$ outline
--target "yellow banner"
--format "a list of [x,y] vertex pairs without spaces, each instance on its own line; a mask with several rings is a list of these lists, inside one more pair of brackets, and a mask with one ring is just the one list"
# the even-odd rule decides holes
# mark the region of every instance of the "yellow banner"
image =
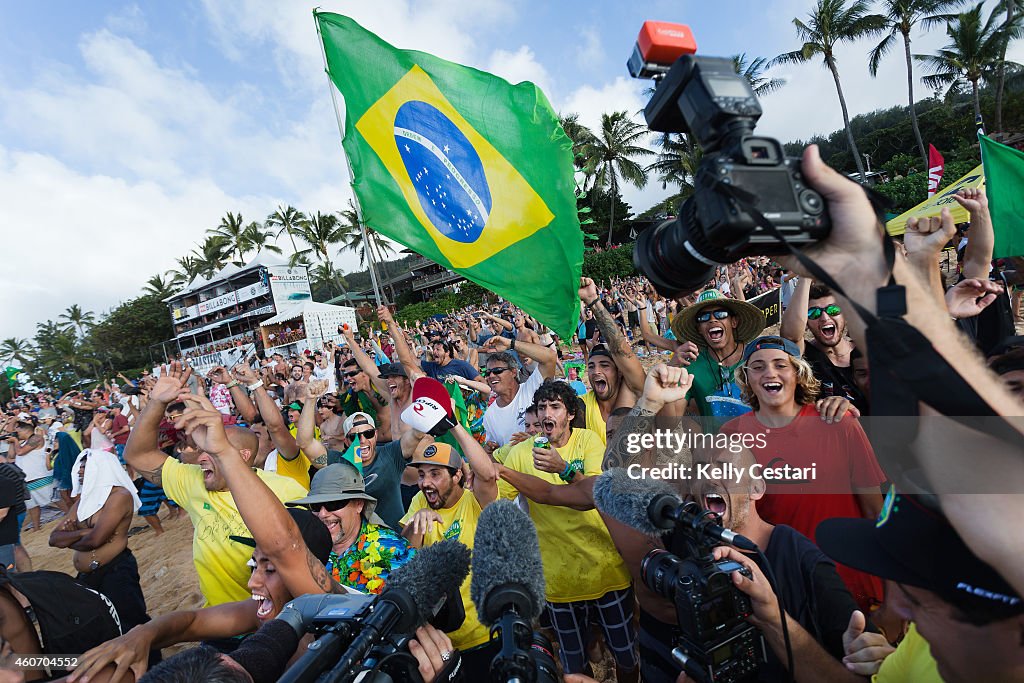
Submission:
[[942,189],[939,193],[927,199],[906,212],[887,222],[886,227],[889,234],[894,236],[904,234],[907,220],[912,217],[938,216],[943,208],[948,207],[955,223],[965,223],[969,221],[969,213],[958,204],[953,196],[959,189],[985,187],[985,181],[982,164],[974,169],[951,185]]

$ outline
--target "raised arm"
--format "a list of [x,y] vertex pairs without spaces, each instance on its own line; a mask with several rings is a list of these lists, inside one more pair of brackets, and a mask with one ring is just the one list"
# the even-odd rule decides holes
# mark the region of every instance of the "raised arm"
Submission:
[[643,298],[639,298],[634,299],[627,293],[626,298],[632,301],[637,305],[638,321],[642,337],[647,344],[669,351],[674,351],[679,344],[674,341],[660,335],[652,328],[646,314],[648,306],[653,306],[653,301]]
[[295,439],[298,446],[318,469],[327,464],[327,449],[321,441],[315,438],[315,417],[317,400],[327,391],[327,381],[315,380],[308,383],[302,396],[303,406],[297,426]]
[[259,377],[254,373],[245,376],[250,380],[245,387],[239,378],[233,378],[226,368],[218,366],[207,375],[211,381],[226,386],[229,391],[235,407],[246,422],[251,424],[257,416],[257,410],[246,389],[247,385],[260,381]]
[[251,533],[256,545],[268,556],[292,595],[333,592],[335,585],[323,566],[307,548],[295,522],[277,497],[242,457],[238,450],[228,441],[220,415],[204,396],[182,396],[188,408],[174,424],[191,436],[199,448],[217,460],[218,466],[227,483],[242,520]]
[[123,455],[126,463],[145,479],[158,486],[162,485],[161,472],[164,463],[168,457],[158,446],[159,426],[168,405],[176,400],[185,386],[192,371],[190,367],[176,361],[162,368],[161,375],[149,393],[147,405],[140,414],[126,444]]
[[908,262],[915,268],[920,279],[927,284],[929,290],[937,301],[944,301],[944,288],[939,267],[939,260],[943,247],[955,234],[955,227],[948,209],[943,209],[940,216],[919,218],[913,217],[907,220],[904,242],[907,252]]
[[512,340],[499,336],[493,336],[485,342],[483,348],[490,353],[513,349],[518,353],[532,359],[537,363],[543,377],[547,379],[555,376],[557,368],[557,354],[554,349],[537,344]]
[[408,373],[410,381],[413,381],[417,378],[425,374],[412,351],[404,334],[396,324],[387,306],[380,306],[377,310],[379,319],[387,323],[389,328],[394,330],[393,338],[394,338],[396,352],[400,361]]
[[[368,376],[373,384],[381,391],[386,394],[388,390],[387,382],[380,377],[379,369],[376,364],[362,349],[356,342],[353,330],[345,324],[342,331],[348,345],[351,350],[356,361],[361,370]],[[396,330],[394,335],[397,348],[397,339],[400,333]]]
[[810,288],[812,282],[811,278],[801,276],[798,280],[788,306],[782,316],[780,328],[780,336],[794,342],[803,354],[805,343],[805,333],[807,326],[807,316]]
[[964,278],[988,279],[994,250],[994,233],[985,190],[980,188],[960,189],[953,198],[970,213],[970,233],[964,254],[964,262],[962,272]]
[[608,347],[613,359],[628,387],[636,393],[642,392],[645,378],[645,374],[642,365],[625,337],[611,315],[599,300],[595,283],[592,279],[583,277],[579,289],[579,295],[584,304],[592,310],[601,332],[608,343]]
[[497,323],[506,330],[511,332],[515,329],[512,323],[502,318],[486,312],[484,312],[483,316]]
[[458,424],[451,431],[467,459],[474,476],[473,483],[473,493],[482,509],[495,500],[498,494],[496,465],[485,452],[482,447],[462,425]]
[[[267,392],[265,387],[262,383],[257,386],[253,392],[259,412],[279,454],[284,459],[290,461],[299,456],[299,447],[285,422],[279,409]],[[258,380],[254,371],[247,365],[241,364],[234,367],[235,376],[242,382],[247,384],[255,384]]]

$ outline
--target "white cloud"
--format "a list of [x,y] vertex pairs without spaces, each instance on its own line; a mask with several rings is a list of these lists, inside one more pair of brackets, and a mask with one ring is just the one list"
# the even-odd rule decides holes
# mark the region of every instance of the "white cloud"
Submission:
[[579,42],[575,50],[575,58],[578,65],[585,70],[594,68],[595,66],[603,61],[605,54],[605,49],[598,31],[595,26],[587,26],[580,31]]
[[147,23],[141,9],[138,5],[133,3],[125,6],[118,11],[108,16],[106,20],[106,26],[111,30],[117,33],[132,34],[142,34],[147,28]]
[[517,51],[511,52],[499,49],[492,52],[483,70],[501,77],[513,84],[529,81],[535,84],[548,96],[552,91],[551,79],[548,72],[537,60],[532,50],[526,46],[521,46]]

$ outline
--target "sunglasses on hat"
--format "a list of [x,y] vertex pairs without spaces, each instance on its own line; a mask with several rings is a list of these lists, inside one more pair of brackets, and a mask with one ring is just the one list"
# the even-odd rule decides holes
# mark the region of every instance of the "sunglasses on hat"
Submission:
[[316,513],[323,509],[329,512],[333,513],[345,508],[351,500],[347,499],[346,500],[325,502],[317,503],[313,503],[307,506],[310,512]]
[[717,320],[724,320],[731,316],[730,310],[716,310],[714,311],[703,312],[696,315],[695,320],[699,323],[709,322],[712,318],[712,316]]
[[812,306],[808,310],[808,318],[812,320],[816,320],[820,318],[823,312],[828,314],[831,318],[841,314],[841,309],[839,305],[835,304],[831,304],[825,307]]

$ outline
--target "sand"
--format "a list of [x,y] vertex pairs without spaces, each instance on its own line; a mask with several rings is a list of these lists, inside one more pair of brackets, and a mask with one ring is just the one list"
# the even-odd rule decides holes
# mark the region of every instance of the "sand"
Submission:
[[[183,515],[178,520],[165,520],[166,508],[162,508],[160,515],[165,532],[158,536],[141,517],[136,516],[131,529],[128,547],[134,554],[139,565],[140,580],[150,616],[153,617],[177,610],[200,608],[204,601],[199,589],[198,579],[192,559],[192,545],[193,527],[187,516]],[[34,570],[60,571],[75,576],[71,550],[50,547],[48,543],[49,535],[61,517],[42,526],[41,530],[23,532],[22,541],[31,558]],[[177,647],[164,649],[165,656],[182,648]]]

